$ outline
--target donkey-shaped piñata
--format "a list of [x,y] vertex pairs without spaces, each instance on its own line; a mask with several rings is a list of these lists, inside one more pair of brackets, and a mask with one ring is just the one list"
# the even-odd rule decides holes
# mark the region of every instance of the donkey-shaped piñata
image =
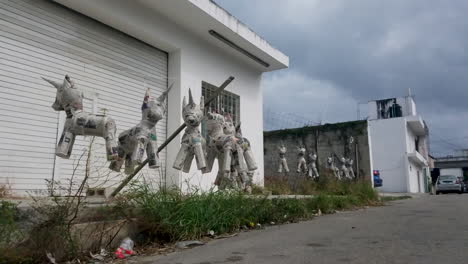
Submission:
[[247,174],[247,181],[245,182],[245,186],[248,190],[250,193],[253,183],[253,179],[254,171],[258,169],[258,166],[255,160],[254,155],[252,151],[250,141],[246,138],[243,137],[241,128],[241,124],[240,123],[236,125],[236,135],[237,143],[240,147],[241,151],[243,152],[243,156],[248,169]]
[[244,150],[240,144],[238,144],[239,140],[236,136],[236,128],[232,122],[232,118],[228,115],[224,116],[217,113],[208,112],[205,120],[208,134],[208,143],[207,168],[207,172],[211,171],[213,166],[214,160],[218,158],[218,172],[215,184],[222,190],[228,188],[237,187],[244,188],[248,182],[247,166],[244,157]]
[[356,176],[354,172],[353,166],[354,162],[354,160],[350,158],[346,159],[346,166],[348,169],[349,174],[350,178],[350,179],[354,179]]
[[317,157],[316,153],[311,153],[310,152],[309,157],[308,174],[309,178],[315,179],[319,177],[319,173],[318,172],[316,163],[317,159]]
[[224,124],[225,120],[223,115],[215,113],[208,111],[208,112],[205,118],[205,122],[207,130],[208,137],[207,148],[207,165],[206,172],[211,172],[215,159],[219,160],[218,161],[218,173],[216,178],[215,183],[220,189],[224,189],[231,184],[231,180],[228,175],[230,171],[231,165],[230,163],[225,165],[223,161],[224,159],[224,150],[227,144],[232,144],[233,138],[225,135],[223,131]]
[[207,165],[205,155],[205,149],[206,145],[205,140],[201,135],[199,127],[204,115],[204,98],[202,95],[199,106],[195,104],[192,94],[189,88],[189,104],[186,103],[186,99],[184,96],[182,112],[184,123],[188,125],[182,138],[181,147],[177,155],[173,165],[173,169],[182,170],[187,173],[190,171],[191,164],[195,155],[198,169],[203,171],[205,174]]
[[283,171],[286,173],[288,173],[290,171],[288,165],[286,157],[287,148],[285,147],[283,143],[278,147],[279,154],[279,158],[278,163],[279,161],[278,173],[282,173]]
[[248,171],[253,171],[258,169],[258,166],[255,160],[254,155],[251,149],[251,145],[249,140],[248,139],[243,137],[241,128],[241,124],[239,123],[236,127],[236,133],[237,143],[240,145],[243,152],[243,156],[244,156]]
[[301,147],[297,147],[298,157],[297,173],[305,173],[308,171],[307,164],[305,159],[306,149],[304,146],[299,146]]
[[247,176],[248,169],[246,161],[244,155],[244,151],[242,147],[239,143],[239,140],[236,136],[236,127],[232,118],[230,114],[225,114],[225,121],[223,127],[223,132],[226,137],[230,139],[231,144],[225,144],[224,149],[224,157],[223,162],[226,167],[230,162],[231,168],[231,175],[230,177],[233,182],[233,187],[236,188],[243,189],[247,187],[248,181],[248,174]]
[[116,126],[114,120],[107,116],[88,113],[83,112],[83,93],[77,88],[75,84],[68,75],[66,75],[62,84],[43,78],[46,81],[53,85],[57,90],[56,98],[52,108],[57,111],[66,111],[66,119],[63,131],[56,150],[56,155],[60,157],[68,159],[71,155],[76,135],[104,137],[106,144],[107,160],[113,160],[117,158],[117,144],[115,140]]
[[258,168],[251,150],[250,143],[247,139],[242,136],[242,132],[239,124],[235,126],[230,114],[222,115],[215,112],[208,111],[205,120],[208,135],[207,152],[207,165],[206,172],[211,172],[215,159],[218,159],[218,172],[215,184],[221,190],[228,188],[234,188],[247,189],[252,185],[253,171]]
[[344,157],[343,156],[340,160],[341,163],[340,172],[341,179],[351,179],[350,177],[349,170],[347,166],[347,159]]
[[340,171],[335,164],[335,157],[336,155],[331,153],[327,159],[327,168],[332,171],[332,172],[337,180],[341,180]]
[[144,154],[146,150],[148,161],[148,166],[153,169],[158,168],[159,164],[158,150],[156,128],[156,124],[165,117],[167,111],[166,102],[167,95],[172,86],[170,86],[164,93],[155,100],[150,95],[150,89],[147,90],[142,105],[142,120],[134,127],[119,134],[118,160],[116,160],[111,163],[109,168],[119,173],[125,159],[125,173],[130,174],[134,172],[134,167],[142,163],[144,159]]

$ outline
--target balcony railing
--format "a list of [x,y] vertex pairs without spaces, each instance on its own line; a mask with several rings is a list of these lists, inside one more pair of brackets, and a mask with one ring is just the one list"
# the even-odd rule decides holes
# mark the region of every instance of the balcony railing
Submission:
[[425,159],[423,155],[422,155],[417,151],[413,151],[415,152],[408,153],[408,159],[422,166],[427,166],[428,164],[427,160]]

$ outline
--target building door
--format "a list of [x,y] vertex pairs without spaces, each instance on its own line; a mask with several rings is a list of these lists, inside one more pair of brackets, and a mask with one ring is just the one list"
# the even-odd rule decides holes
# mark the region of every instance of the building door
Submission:
[[[0,185],[8,182],[15,193],[37,192],[48,192],[47,181],[69,179],[74,171],[76,177],[83,177],[83,168],[75,169],[79,156],[91,138],[78,137],[70,160],[56,159],[54,154],[58,136],[63,127],[60,115],[50,107],[55,99],[55,89],[40,78],[44,77],[61,82],[67,73],[88,96],[84,106],[92,107],[98,113],[104,111],[115,120],[119,133],[137,124],[141,119],[141,106],[146,88],[151,87],[153,96],[159,96],[168,86],[167,74],[168,54],[90,18],[48,0],[16,0],[0,2],[0,110],[2,114],[0,118]],[[96,144],[93,155],[93,177],[100,186],[105,181],[108,187],[117,184],[124,176],[109,172],[106,165],[102,138],[96,138]],[[163,141],[166,137],[166,120],[161,120],[157,126],[158,140]],[[144,175],[155,181],[159,180],[165,169],[143,171]],[[161,164],[165,164],[165,151],[161,155]]]
[[430,168],[426,167],[424,168],[423,169],[423,177],[424,187],[424,191],[425,193],[429,193],[430,192],[429,183],[429,169]]
[[420,191],[421,193],[421,183],[420,170],[417,170],[418,187],[417,189],[419,193]]

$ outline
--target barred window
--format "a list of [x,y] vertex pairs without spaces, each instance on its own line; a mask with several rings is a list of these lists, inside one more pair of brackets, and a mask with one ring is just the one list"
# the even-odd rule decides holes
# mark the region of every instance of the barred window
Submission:
[[[240,123],[240,96],[228,91],[224,91],[219,95],[210,103],[208,107],[205,108],[205,115],[208,111],[212,111],[223,114],[229,113],[236,124]],[[202,82],[202,95],[206,100],[210,99],[218,88],[218,87],[205,82]],[[206,137],[206,129],[204,124],[202,124],[202,135]]]

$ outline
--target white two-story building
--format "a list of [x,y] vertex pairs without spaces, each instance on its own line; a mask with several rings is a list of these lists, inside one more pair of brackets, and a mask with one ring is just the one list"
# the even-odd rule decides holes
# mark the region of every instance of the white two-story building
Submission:
[[[55,156],[54,151],[63,127],[64,115],[53,110],[51,106],[55,99],[56,90],[40,77],[61,81],[67,73],[85,93],[84,111],[95,113],[105,113],[115,119],[119,133],[137,124],[141,118],[141,106],[146,88],[151,87],[154,96],[158,96],[173,83],[173,87],[169,94],[167,119],[159,122],[157,128],[159,145],[182,124],[182,98],[187,95],[190,87],[197,103],[202,95],[207,96],[230,76],[236,77],[213,107],[222,108],[232,114],[237,121],[242,123],[244,136],[251,141],[259,169],[255,172],[254,181],[261,184],[263,177],[263,128],[261,79],[262,73],[287,68],[290,59],[215,3],[209,0],[9,0],[0,2],[0,185],[17,195],[38,191],[51,193],[48,184],[53,182],[54,194],[60,193],[72,176],[74,181],[82,180],[87,168],[78,160],[90,145],[90,137],[78,137],[71,159],[67,160]],[[162,167],[158,170],[144,169],[139,178],[153,185],[167,184],[185,188],[189,186],[205,189],[212,187],[217,170],[203,175],[193,167],[187,175],[171,168],[180,145],[180,135],[161,153]],[[110,172],[104,159],[103,138],[96,138],[92,148],[89,185],[110,187],[119,184],[125,175]]]
[[369,111],[368,122],[368,129],[371,163],[371,170],[378,170],[383,181],[383,186],[379,188],[381,191],[388,192],[418,193],[427,191],[427,184],[429,173],[429,166],[428,161],[429,157],[428,142],[429,131],[427,126],[421,116],[417,113],[415,103],[412,96],[401,98],[394,98],[382,100],[370,101],[368,104]]

